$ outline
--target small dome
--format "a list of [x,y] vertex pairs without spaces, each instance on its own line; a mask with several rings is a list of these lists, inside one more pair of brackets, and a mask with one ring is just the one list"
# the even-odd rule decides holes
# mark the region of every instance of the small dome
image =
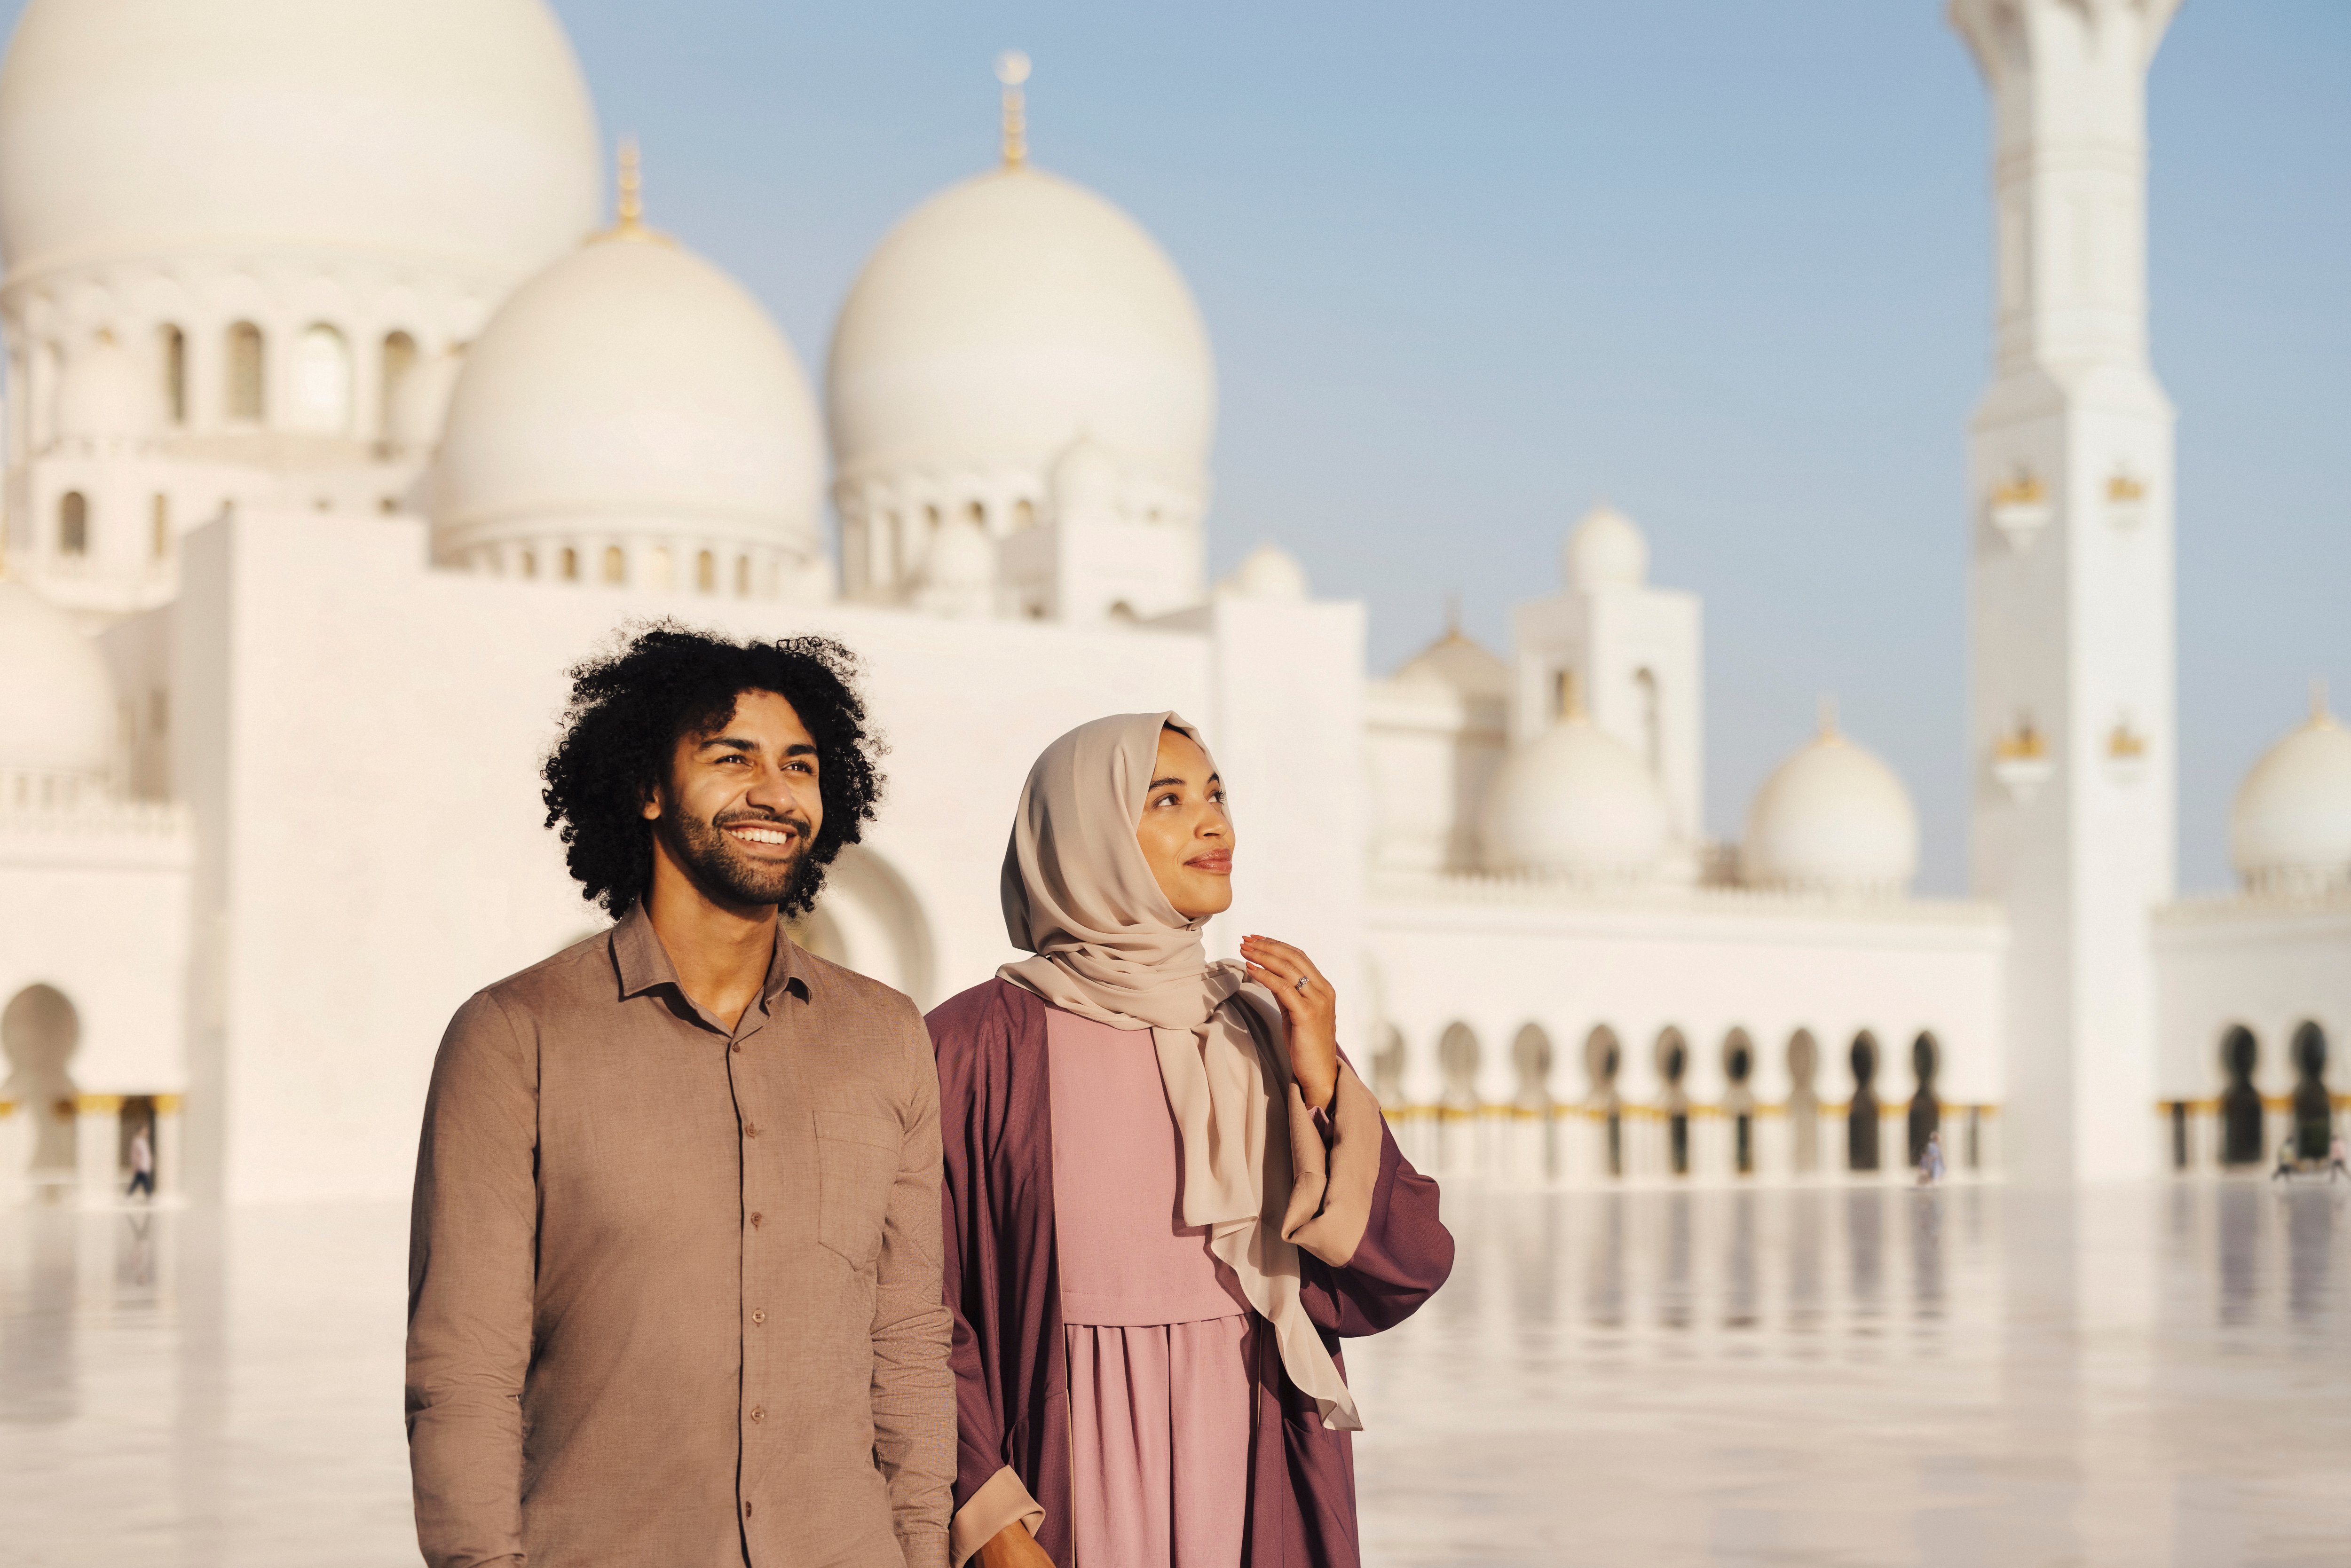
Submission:
[[2351,733],[2325,709],[2323,695],[2314,699],[2312,716],[2273,747],[2252,768],[2237,792],[2229,820],[2231,862],[2248,887],[2255,891],[2314,891],[2351,882]]
[[400,266],[431,261],[489,271],[501,284],[559,256],[593,226],[601,184],[594,110],[562,27],[543,0],[32,0],[19,16],[0,78],[0,248],[13,278],[50,267],[193,254],[225,256],[358,253]]
[[1213,362],[1198,309],[1180,273],[1152,236],[1117,206],[1072,183],[1026,166],[997,170],[951,187],[920,205],[883,239],[861,271],[837,321],[826,379],[835,465],[843,482],[946,465],[1021,468],[1039,476],[1074,440],[1089,431],[1134,474],[1145,476],[1196,506],[1204,505],[1215,402]]
[[1489,869],[1526,871],[1582,879],[1616,880],[1636,877],[1656,867],[1671,832],[1668,802],[1654,776],[1634,751],[1579,713],[1570,713],[1542,735],[1511,751],[1492,784],[1483,816],[1485,856]]
[[1117,512],[1122,502],[1123,476],[1116,458],[1089,436],[1081,435],[1069,445],[1053,463],[1050,489],[1057,516],[1094,515]]
[[56,426],[64,437],[98,441],[142,439],[155,435],[163,425],[165,412],[161,383],[126,348],[104,334],[73,353],[63,369],[56,393]]
[[1645,536],[1628,517],[1604,502],[1591,509],[1570,534],[1563,549],[1563,577],[1569,588],[1586,591],[1612,586],[1638,587],[1646,581],[1649,553]]
[[637,229],[591,243],[522,286],[467,350],[451,398],[434,478],[434,522],[445,553],[486,542],[580,531],[724,538],[787,548],[807,558],[820,553],[820,442],[815,408],[793,350],[759,305],[727,275],[695,256]]
[[118,722],[112,682],[99,649],[60,612],[20,582],[0,580],[0,775],[71,775],[100,779],[112,771]]
[[1821,734],[1781,765],[1764,783],[1750,807],[1740,852],[1740,877],[1751,885],[1791,890],[1892,894],[1904,893],[1917,872],[1920,832],[1911,797],[1891,767],[1826,724]]
[[1401,684],[1438,684],[1468,699],[1507,700],[1510,672],[1503,660],[1456,629],[1448,631],[1445,635],[1399,668],[1393,679]]
[[1301,564],[1295,558],[1269,541],[1255,548],[1222,585],[1227,592],[1241,598],[1298,603],[1310,598],[1309,582]]

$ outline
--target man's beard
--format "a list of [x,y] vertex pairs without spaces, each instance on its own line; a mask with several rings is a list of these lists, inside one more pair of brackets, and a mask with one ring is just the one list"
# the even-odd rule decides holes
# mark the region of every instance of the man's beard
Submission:
[[[814,835],[807,820],[796,813],[781,815],[738,810],[708,820],[680,814],[665,814],[655,826],[665,834],[673,852],[699,887],[715,899],[737,904],[792,906],[808,901],[800,895],[812,893],[823,872],[811,854]],[[789,859],[781,862],[754,861],[741,851],[726,830],[731,824],[758,823],[793,830],[797,847]]]

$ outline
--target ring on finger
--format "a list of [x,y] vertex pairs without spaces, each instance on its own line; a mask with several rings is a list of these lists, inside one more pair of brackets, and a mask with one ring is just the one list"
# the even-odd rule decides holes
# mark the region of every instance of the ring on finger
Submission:
[[1304,976],[1299,976],[1293,981],[1294,989],[1301,995],[1308,989],[1308,978]]

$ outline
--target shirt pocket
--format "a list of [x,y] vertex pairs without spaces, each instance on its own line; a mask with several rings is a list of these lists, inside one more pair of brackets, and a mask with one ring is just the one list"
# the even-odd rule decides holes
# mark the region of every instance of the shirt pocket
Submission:
[[820,1185],[819,1239],[860,1271],[872,1267],[878,1255],[888,1202],[896,1176],[901,1138],[897,1122],[886,1118],[862,1114],[820,1111],[815,1113]]

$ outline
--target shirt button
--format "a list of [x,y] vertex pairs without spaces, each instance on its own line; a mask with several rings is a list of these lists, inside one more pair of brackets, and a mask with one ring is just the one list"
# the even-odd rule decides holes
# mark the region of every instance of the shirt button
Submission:
[[755,1124],[746,1123],[744,1127],[745,1136],[754,1138],[759,1135],[759,1130]]
[[749,1218],[749,1222],[754,1228],[759,1228],[763,1220],[763,1214],[754,1211]]
[[742,1050],[742,1045],[740,1041],[730,1042],[729,1049],[731,1052],[739,1053]]
[[755,1310],[752,1315],[752,1320],[755,1325],[764,1324],[768,1316],[763,1310]]
[[764,1422],[764,1407],[755,1406],[750,1413],[750,1419],[755,1423]]
[[753,1511],[753,1507],[752,1503],[747,1500],[744,1505],[744,1514],[747,1519],[752,1517]]

